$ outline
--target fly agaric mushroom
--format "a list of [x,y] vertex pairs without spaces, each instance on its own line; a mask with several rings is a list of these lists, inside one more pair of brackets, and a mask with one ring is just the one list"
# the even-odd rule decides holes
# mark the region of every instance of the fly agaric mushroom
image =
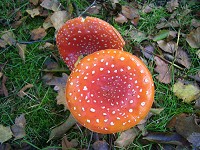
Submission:
[[68,79],[66,87],[66,97],[69,110],[77,121],[84,126],[93,131],[104,134],[113,133],[129,129],[139,123],[148,113],[152,105],[154,97],[154,86],[151,74],[145,65],[140,59],[133,55],[127,52],[111,49],[106,50],[102,50],[89,55],[83,58],[72,72]]
[[100,19],[92,17],[87,17],[85,18],[81,17],[77,17],[79,18],[72,19],[67,21],[59,30],[57,34],[56,42],[59,50],[59,52],[62,58],[69,68],[71,71],[74,67],[74,65],[78,59],[79,56],[84,55],[90,54],[96,51],[106,49],[111,49],[109,48],[123,50],[123,47],[125,44],[124,40],[116,29],[108,23]]

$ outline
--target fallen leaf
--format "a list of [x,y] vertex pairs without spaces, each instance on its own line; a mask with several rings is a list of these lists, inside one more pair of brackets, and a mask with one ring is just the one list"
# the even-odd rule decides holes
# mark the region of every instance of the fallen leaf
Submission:
[[147,5],[143,8],[142,12],[147,13],[148,15],[148,13],[152,12],[152,7],[149,5]]
[[128,6],[122,6],[122,14],[127,18],[131,20],[136,19],[134,18],[138,18],[139,15],[138,10],[132,7]]
[[24,63],[25,63],[25,57],[26,45],[25,44],[21,44],[18,43],[17,42],[16,47],[19,51],[19,54]]
[[187,144],[187,140],[185,139],[180,135],[174,132],[152,132],[150,133],[146,136],[142,138],[152,142],[159,143],[167,144],[180,145],[185,145]]
[[153,38],[153,41],[156,41],[154,42],[162,40],[168,37],[169,35],[169,30],[160,30],[157,35]]
[[129,22],[128,21],[128,19],[124,16],[122,14],[118,14],[118,16],[114,18],[115,22],[120,23],[121,24]]
[[179,80],[173,85],[172,92],[173,90],[173,92],[178,98],[183,100],[183,102],[188,103],[189,103],[197,99],[200,95],[200,91],[198,87],[199,86],[197,86],[190,84],[185,84]]
[[163,108],[151,108],[150,111],[152,114],[158,115],[165,109]]
[[66,106],[64,107],[66,111],[68,108],[68,106],[66,100],[65,92],[65,88],[59,88],[58,95],[56,97],[57,103],[58,105],[62,105]]
[[191,25],[195,27],[196,28],[200,27],[200,21],[199,21],[196,19],[192,19],[191,21]]
[[12,138],[12,134],[13,135],[11,130],[10,127],[6,127],[0,124],[0,143],[3,143],[7,141]]
[[45,42],[45,43],[40,45],[39,48],[41,50],[55,50],[55,45],[51,43],[47,42]]
[[31,15],[32,18],[34,18],[34,17],[39,15],[40,14],[39,9],[40,8],[35,8],[31,10],[31,9],[25,11],[30,15]]
[[148,59],[153,59],[154,47],[150,45],[147,46],[143,48],[142,47],[142,52],[144,56]]
[[138,31],[140,30],[134,29],[127,32],[129,33],[129,34],[133,40],[139,43],[147,39],[146,34],[142,32]]
[[163,22],[163,21],[155,26],[157,27],[155,28],[159,29],[171,27],[176,28],[174,27],[179,27],[180,26],[177,20],[173,19],[165,22]]
[[179,5],[178,0],[169,0],[171,1],[167,2],[166,7],[168,11],[169,12],[173,12]]
[[137,26],[140,18],[140,16],[137,17],[131,20],[131,23],[135,26]]
[[75,120],[71,114],[70,115],[64,123],[53,129],[52,130],[50,134],[48,142],[49,141],[53,139],[61,138],[72,126],[74,126],[77,121]]
[[44,62],[44,68],[45,68],[49,70],[57,69],[59,66],[57,62],[55,60],[51,58],[47,58]]
[[22,23],[26,21],[25,20],[29,17],[27,16],[22,17],[20,20],[19,20],[15,22],[14,21],[11,25],[13,29],[14,27],[15,29],[19,27],[19,25],[20,27]]
[[91,7],[87,10],[87,13],[92,15],[99,14],[101,7],[100,5],[95,5]]
[[34,5],[38,5],[39,0],[30,0],[28,1]]
[[188,55],[185,51],[180,48],[177,49],[176,62],[177,62],[182,65],[184,66],[188,69],[189,69],[191,65],[191,61],[189,57],[188,56]]
[[0,88],[0,95],[4,95],[6,98],[8,95],[8,91],[6,87],[7,76],[6,78],[6,76],[2,74],[2,81],[0,85],[1,85]]
[[96,150],[109,150],[109,146],[107,142],[105,141],[99,141],[101,140],[94,142],[92,146],[93,149]]
[[188,137],[192,135],[192,133],[200,133],[200,126],[198,125],[197,124],[195,120],[195,116],[190,116],[184,115],[186,116],[181,115],[177,117],[175,126],[176,132],[182,136],[187,139]]
[[199,26],[196,30],[192,30],[186,37],[186,40],[191,47],[194,48],[200,48],[200,28]]
[[33,87],[33,84],[29,84],[25,85],[18,93],[18,96],[22,98],[26,95],[28,94],[24,91],[26,90]]
[[55,29],[58,30],[68,19],[67,11],[56,11],[58,12],[54,12],[52,16],[51,15],[50,19]]
[[169,36],[168,34],[167,40],[170,41],[176,37],[177,36],[177,32],[175,31],[169,31]]
[[65,88],[68,77],[68,75],[64,73],[63,72],[62,77],[59,77],[53,76],[50,80],[46,81],[47,86],[48,85],[52,85],[60,87]]
[[46,9],[52,10],[55,11],[59,11],[60,9],[60,5],[61,5],[59,1],[57,0],[43,0],[43,2],[39,5]]
[[174,53],[178,48],[177,44],[175,44],[177,43],[173,41],[167,42],[163,40],[159,40],[161,41],[157,41],[159,47],[166,52],[170,53]]
[[31,31],[31,39],[34,40],[38,40],[44,38],[46,35],[47,34],[44,28],[38,27],[40,28],[35,29]]
[[15,140],[23,138],[26,134],[25,129],[26,121],[25,116],[26,115],[22,114],[20,116],[15,119],[15,124],[11,126],[11,129],[13,134],[15,138]]
[[155,62],[157,66],[156,65],[155,70],[158,74],[159,72],[158,76],[155,77],[161,82],[167,84],[171,82],[171,72],[170,68],[167,63],[163,61],[163,60],[156,56],[154,57],[155,61]]
[[54,27],[52,23],[50,18],[52,17],[50,16],[46,18],[43,24],[43,28],[46,30],[49,28]]
[[136,128],[132,128],[130,129],[123,132],[122,131],[120,135],[114,143],[115,143],[115,145],[121,148],[124,148],[131,144],[138,135],[139,134],[139,130]]
[[193,146],[197,148],[200,147],[200,141],[199,143],[200,139],[200,133],[194,132],[186,139],[191,143],[192,143]]
[[68,141],[66,134],[62,139],[62,150],[66,150],[72,148],[74,148],[78,146],[78,140],[77,139],[73,139],[70,141]]
[[1,39],[3,39],[5,43],[6,41],[6,44],[11,45],[9,46],[15,45],[16,41],[14,33],[10,31],[5,31],[5,32],[1,37]]
[[0,39],[0,47],[5,48],[7,44],[4,40]]

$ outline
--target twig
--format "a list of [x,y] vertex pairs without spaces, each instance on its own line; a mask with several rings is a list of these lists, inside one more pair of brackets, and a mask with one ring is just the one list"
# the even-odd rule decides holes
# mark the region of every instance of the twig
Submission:
[[62,73],[69,73],[71,72],[67,69],[63,68],[64,69],[56,69],[52,70],[46,69],[39,69],[39,71],[51,73],[59,73],[57,72]]
[[41,40],[31,41],[19,41],[16,43],[23,44],[32,44],[40,42],[54,42],[55,41],[55,37],[54,39]]
[[87,150],[91,149],[90,148],[90,145],[92,141],[93,133],[93,131],[91,131],[90,141],[89,141]]

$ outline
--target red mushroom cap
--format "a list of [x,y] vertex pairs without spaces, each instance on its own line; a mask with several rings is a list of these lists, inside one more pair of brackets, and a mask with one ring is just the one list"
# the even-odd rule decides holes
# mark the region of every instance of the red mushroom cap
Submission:
[[100,19],[92,17],[85,17],[87,18],[77,17],[79,18],[72,19],[67,21],[59,30],[57,34],[56,42],[61,56],[71,71],[74,67],[74,65],[80,55],[85,55],[90,54],[96,51],[106,49],[114,49],[123,50],[123,47],[125,44],[124,40],[116,29],[108,23]]
[[113,133],[129,129],[139,123],[148,113],[152,105],[154,97],[154,86],[151,74],[145,65],[140,59],[133,55],[127,52],[111,49],[99,51],[84,57],[72,72],[68,80],[66,88],[66,97],[69,109],[72,114],[77,121],[84,126],[93,131],[104,134]]

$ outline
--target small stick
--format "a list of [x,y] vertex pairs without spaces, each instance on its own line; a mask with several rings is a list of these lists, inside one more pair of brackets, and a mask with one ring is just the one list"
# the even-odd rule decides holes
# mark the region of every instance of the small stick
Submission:
[[94,0],[92,4],[83,11],[79,16],[79,17],[84,15],[89,9],[95,5],[96,5],[96,0]]

